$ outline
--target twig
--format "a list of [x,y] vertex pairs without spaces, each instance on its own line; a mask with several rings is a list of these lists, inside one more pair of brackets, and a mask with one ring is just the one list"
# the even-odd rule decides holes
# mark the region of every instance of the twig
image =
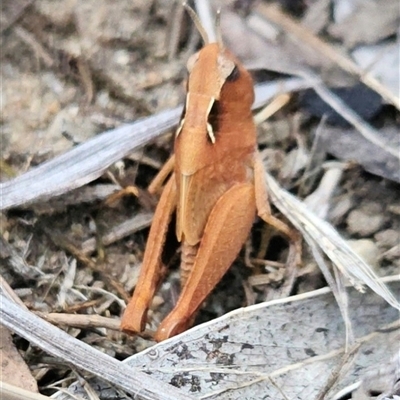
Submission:
[[101,298],[96,298],[98,299],[94,299],[86,301],[80,303],[76,303],[70,306],[66,306],[63,310],[67,313],[72,313],[84,310],[85,309],[92,307],[94,307],[103,301],[102,300]]
[[172,11],[168,20],[168,33],[166,36],[166,45],[168,57],[169,61],[173,60],[176,56],[179,45],[180,38],[181,36],[183,16],[184,14],[184,9],[180,1],[176,0],[173,5]]
[[92,103],[94,96],[94,87],[91,70],[86,60],[81,56],[79,56],[77,60],[77,66],[80,78],[85,90],[87,98],[87,102],[88,104]]
[[26,13],[30,5],[36,0],[18,0],[20,1],[15,1],[8,3],[2,2],[2,9],[0,15],[0,34],[1,34],[8,29]]
[[49,313],[35,312],[35,314],[50,323],[57,326],[62,325],[70,327],[83,328],[105,328],[117,331],[120,331],[120,321],[116,319],[95,315],[68,314],[64,313]]
[[5,296],[16,303],[23,307],[27,309],[25,305],[22,301],[17,295],[14,291],[9,285],[7,281],[0,275],[0,292]]
[[78,371],[74,370],[73,371],[77,378],[77,380],[81,386],[85,391],[86,394],[89,398],[89,400],[101,400],[92,386]]
[[283,391],[283,390],[272,377],[269,377],[269,380],[273,386],[277,389],[284,399],[285,400],[290,400]]
[[344,171],[349,164],[344,163],[332,162],[330,163],[326,163],[324,175],[321,179],[317,189],[308,196],[303,200],[310,210],[314,212],[317,216],[325,220],[329,210],[331,198],[342,176]]
[[33,48],[35,52],[43,61],[46,67],[51,68],[54,64],[54,60],[48,52],[37,40],[30,32],[20,26],[15,26],[14,29],[15,33],[26,43]]
[[317,76],[310,72],[304,71],[300,71],[296,73],[305,79],[309,79],[314,89],[321,99],[329,105],[347,121],[357,129],[366,140],[383,149],[384,151],[389,153],[399,159],[399,151],[387,145],[382,139],[382,135],[370,125],[364,121],[361,117],[350,108],[337,96],[330,90],[325,85]]
[[288,93],[283,93],[285,94],[281,94],[276,97],[265,107],[254,116],[254,122],[258,125],[269,118],[282,108],[289,102],[291,97]]
[[[58,326],[63,326],[79,328],[85,329],[88,328],[104,328],[119,332],[120,332],[120,320],[118,319],[109,318],[97,315],[87,315],[63,313],[49,313],[35,312],[35,314],[51,324]],[[154,335],[154,331],[147,329],[142,332],[138,336],[145,339],[152,340]]]

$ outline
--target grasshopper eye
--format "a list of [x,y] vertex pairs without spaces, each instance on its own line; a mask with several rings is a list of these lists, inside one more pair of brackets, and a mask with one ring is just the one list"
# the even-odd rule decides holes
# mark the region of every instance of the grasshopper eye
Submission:
[[239,79],[240,75],[240,73],[239,69],[235,64],[235,66],[230,74],[227,76],[226,81],[231,82],[233,82]]
[[225,82],[230,75],[232,74],[236,67],[235,63],[229,58],[222,54],[219,54],[217,58],[217,70],[218,68],[219,75],[221,82]]

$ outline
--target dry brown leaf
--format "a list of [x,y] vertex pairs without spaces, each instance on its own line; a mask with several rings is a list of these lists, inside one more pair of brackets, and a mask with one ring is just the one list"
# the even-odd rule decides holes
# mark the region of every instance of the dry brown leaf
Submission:
[[28,367],[16,348],[12,340],[11,332],[6,328],[0,325],[0,338],[1,348],[0,357],[1,361],[0,372],[1,380],[32,392],[38,392],[37,382],[33,377]]

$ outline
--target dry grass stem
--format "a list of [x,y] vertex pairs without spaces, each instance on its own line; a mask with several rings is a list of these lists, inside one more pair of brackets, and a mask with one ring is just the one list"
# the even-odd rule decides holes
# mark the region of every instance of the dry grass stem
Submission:
[[284,94],[280,94],[274,99],[266,106],[254,116],[254,120],[257,125],[268,119],[278,111],[284,107],[290,100],[291,96],[287,93]]
[[54,65],[54,60],[45,48],[36,39],[29,31],[20,26],[15,26],[14,31],[25,43],[32,47],[35,53],[44,63],[48,69]]

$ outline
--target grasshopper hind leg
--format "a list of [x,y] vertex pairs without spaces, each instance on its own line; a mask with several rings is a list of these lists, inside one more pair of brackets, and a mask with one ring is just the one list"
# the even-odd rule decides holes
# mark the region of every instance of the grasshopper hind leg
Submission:
[[192,268],[175,307],[161,324],[155,335],[156,341],[162,341],[179,333],[190,327],[193,317],[204,301],[232,264],[243,245],[251,229],[256,213],[254,187],[252,183],[236,184],[224,194],[217,202],[212,210],[207,222],[201,242]]

